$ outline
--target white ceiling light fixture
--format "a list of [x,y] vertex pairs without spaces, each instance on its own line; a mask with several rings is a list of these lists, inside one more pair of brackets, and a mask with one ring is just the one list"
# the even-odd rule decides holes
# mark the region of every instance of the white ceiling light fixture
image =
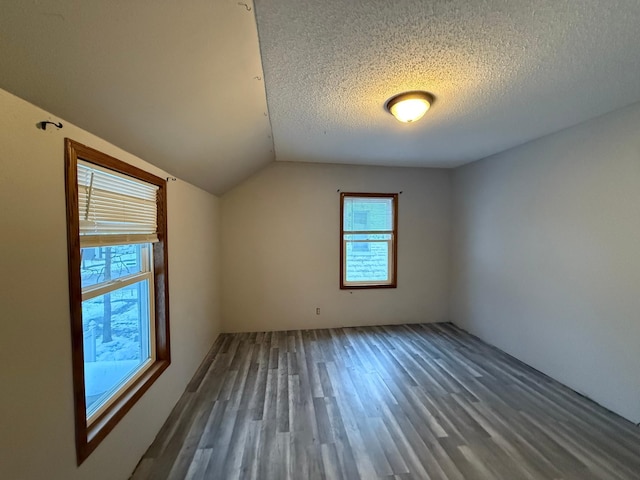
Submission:
[[433,103],[435,99],[433,95],[424,91],[411,91],[396,95],[388,100],[385,105],[386,110],[394,116],[399,122],[408,123],[414,122],[423,117]]

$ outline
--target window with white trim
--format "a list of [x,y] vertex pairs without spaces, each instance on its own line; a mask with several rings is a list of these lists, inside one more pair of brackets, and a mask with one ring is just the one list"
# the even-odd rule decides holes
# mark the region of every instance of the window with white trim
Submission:
[[397,284],[397,228],[398,194],[354,193],[341,193],[340,198],[341,237],[340,258],[340,289],[369,288],[395,288]]
[[79,464],[83,461],[163,371],[168,367],[170,360],[169,338],[166,230],[166,180],[66,138],[66,173],[70,292],[77,456]]

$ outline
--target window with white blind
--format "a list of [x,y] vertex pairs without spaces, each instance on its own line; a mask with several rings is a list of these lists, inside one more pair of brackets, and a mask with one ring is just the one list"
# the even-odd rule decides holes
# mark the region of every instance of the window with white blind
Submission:
[[82,244],[96,246],[107,243],[144,243],[157,242],[157,196],[158,186],[120,174],[79,159],[77,167],[80,233]]
[[83,461],[170,363],[166,231],[166,184],[165,180],[74,141],[66,139],[66,173],[70,287],[77,453],[79,464]]
[[341,193],[340,198],[341,223],[340,272],[340,289],[373,288],[395,288],[397,284],[397,226],[398,194],[352,193]]

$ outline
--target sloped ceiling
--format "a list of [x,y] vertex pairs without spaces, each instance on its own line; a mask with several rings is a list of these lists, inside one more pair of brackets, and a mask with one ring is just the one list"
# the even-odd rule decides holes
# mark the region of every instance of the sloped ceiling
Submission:
[[[514,146],[640,100],[640,1],[636,0],[304,0],[256,0],[257,19],[277,160],[412,166],[456,166]],[[435,94],[436,103],[423,119],[414,124],[400,124],[383,109],[385,101],[398,92],[423,89]]]
[[[640,100],[640,1],[631,0],[257,0],[255,7],[250,0],[36,0],[22,1],[0,0],[0,87],[31,102],[212,193],[222,194],[273,160],[408,166],[456,166],[497,152]],[[426,89],[437,97],[434,106],[419,123],[400,124],[384,111],[384,101],[400,91]]]
[[98,1],[76,0],[2,0],[0,11],[0,87],[35,104],[204,189],[219,195],[274,159],[254,13],[251,2],[246,7],[235,0],[106,0]]

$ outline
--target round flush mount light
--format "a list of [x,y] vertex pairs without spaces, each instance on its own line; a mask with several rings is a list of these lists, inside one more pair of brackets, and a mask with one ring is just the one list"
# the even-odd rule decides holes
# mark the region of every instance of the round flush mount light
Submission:
[[401,122],[406,123],[414,122],[423,117],[433,103],[435,99],[433,95],[424,91],[411,91],[396,95],[388,100],[385,105],[385,109]]

